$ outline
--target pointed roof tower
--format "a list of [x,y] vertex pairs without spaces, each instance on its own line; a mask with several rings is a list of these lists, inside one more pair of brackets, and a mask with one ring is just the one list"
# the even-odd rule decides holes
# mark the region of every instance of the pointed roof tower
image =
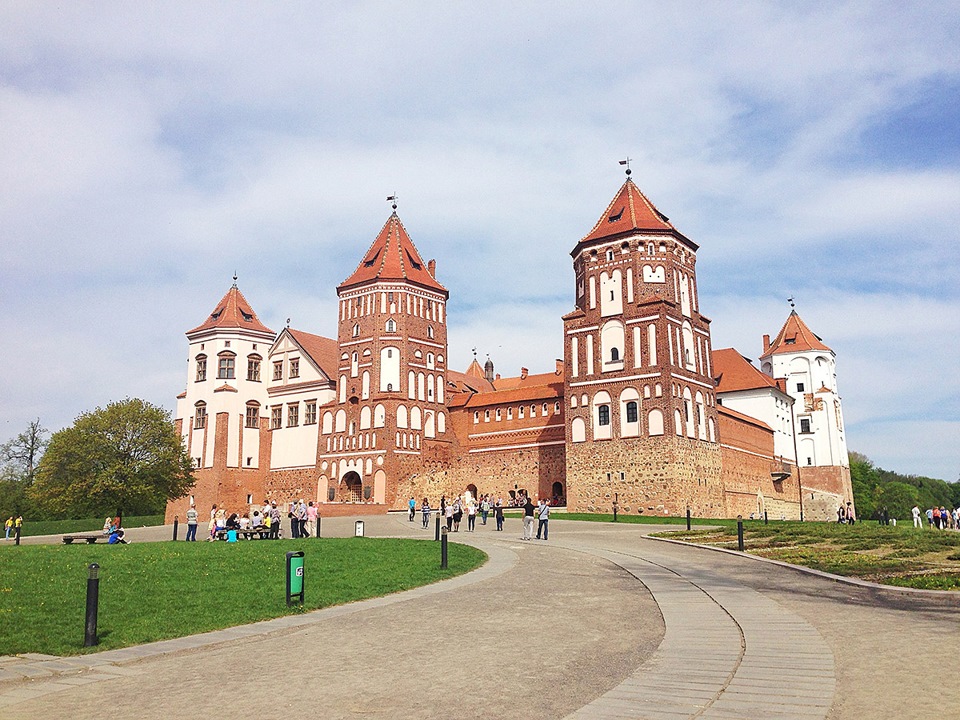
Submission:
[[237,329],[246,330],[273,335],[273,331],[261,323],[253,309],[238,288],[234,277],[234,283],[202,324],[187,332],[188,336],[204,331],[218,329]]
[[485,379],[485,377],[483,369],[477,361],[475,357],[464,374],[468,376],[480,379]]
[[765,337],[765,347],[761,359],[773,355],[803,351],[818,350],[833,352],[829,347],[822,342],[821,338],[811,331],[794,309],[789,316],[781,330],[773,342],[768,344]]
[[425,288],[443,293],[447,297],[449,292],[434,278],[432,260],[429,265],[423,261],[395,211],[389,218],[355,271],[337,287],[339,291],[358,285],[381,280],[407,281]]
[[579,241],[578,246],[583,244],[638,232],[657,233],[674,235],[696,250],[698,246],[683,235],[669,222],[669,218],[658,210],[639,189],[629,176],[589,233]]

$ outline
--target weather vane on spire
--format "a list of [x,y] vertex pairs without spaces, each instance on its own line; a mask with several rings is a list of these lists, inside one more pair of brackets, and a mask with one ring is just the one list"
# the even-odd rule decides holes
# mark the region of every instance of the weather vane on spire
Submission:
[[618,162],[622,166],[626,166],[625,174],[629,177],[632,172],[630,168],[631,157],[630,159],[629,156],[625,159]]
[[795,304],[794,299],[791,295],[787,300],[790,305],[792,309],[795,309]]
[[399,197],[396,193],[386,198],[387,201],[392,203],[392,208],[395,212],[398,206],[397,203]]
[[235,269],[233,276],[233,287],[236,288],[237,286],[238,275],[236,270]]

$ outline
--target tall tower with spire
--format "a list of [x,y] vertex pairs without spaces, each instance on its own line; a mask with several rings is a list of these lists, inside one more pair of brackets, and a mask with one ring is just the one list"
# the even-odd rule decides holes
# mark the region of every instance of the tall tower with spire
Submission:
[[628,174],[627,178],[595,225],[571,252],[575,275],[575,310],[564,317],[566,432],[566,475],[569,506],[578,510],[608,512],[614,500],[625,513],[682,514],[689,505],[694,515],[714,516],[723,514],[723,493],[720,481],[721,461],[711,363],[710,320],[700,313],[695,268],[698,245],[677,230],[643,194]]
[[809,328],[793,308],[782,328],[772,342],[769,335],[765,335],[763,352],[760,358],[762,371],[771,377],[783,379],[788,394],[794,398],[793,411],[794,434],[797,446],[797,462],[804,499],[803,503],[806,520],[829,520],[835,518],[838,505],[853,501],[848,455],[840,396],[838,392],[835,353]]
[[427,445],[446,436],[448,420],[444,400],[447,353],[446,308],[449,292],[435,279],[435,261],[424,262],[403,226],[395,208],[354,272],[337,287],[339,364],[335,402],[323,408],[317,463],[321,472],[319,496],[326,501],[368,502],[391,505],[397,502],[398,483],[420,470]]

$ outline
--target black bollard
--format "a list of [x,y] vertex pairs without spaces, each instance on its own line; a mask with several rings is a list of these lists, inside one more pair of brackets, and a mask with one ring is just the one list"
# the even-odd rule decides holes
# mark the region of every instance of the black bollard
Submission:
[[764,524],[767,525],[768,523],[768,513],[765,509],[764,514]]
[[435,541],[440,541],[441,531],[441,518],[439,512],[436,519],[436,524]]
[[86,603],[85,632],[84,639],[84,647],[90,647],[98,644],[97,629],[98,602],[99,584],[99,564],[93,563],[88,566],[88,577]]
[[173,541],[177,541],[178,537],[178,527],[179,523],[178,520],[178,516],[175,516],[173,527]]
[[738,550],[742,553],[744,550],[744,544],[743,523],[742,516],[738,516]]
[[318,513],[316,524],[316,537],[319,539],[321,536],[321,517]]
[[441,537],[441,569],[448,569],[448,533],[446,528],[444,526]]
[[686,511],[686,527],[687,531],[691,531],[691,511],[689,507],[688,507]]

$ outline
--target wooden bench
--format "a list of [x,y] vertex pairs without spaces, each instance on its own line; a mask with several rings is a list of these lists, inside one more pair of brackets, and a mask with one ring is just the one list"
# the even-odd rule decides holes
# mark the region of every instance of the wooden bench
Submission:
[[93,544],[102,539],[108,539],[109,536],[105,535],[66,535],[62,537],[62,542],[65,544],[72,544],[73,540],[81,541],[85,541],[89,544]]

